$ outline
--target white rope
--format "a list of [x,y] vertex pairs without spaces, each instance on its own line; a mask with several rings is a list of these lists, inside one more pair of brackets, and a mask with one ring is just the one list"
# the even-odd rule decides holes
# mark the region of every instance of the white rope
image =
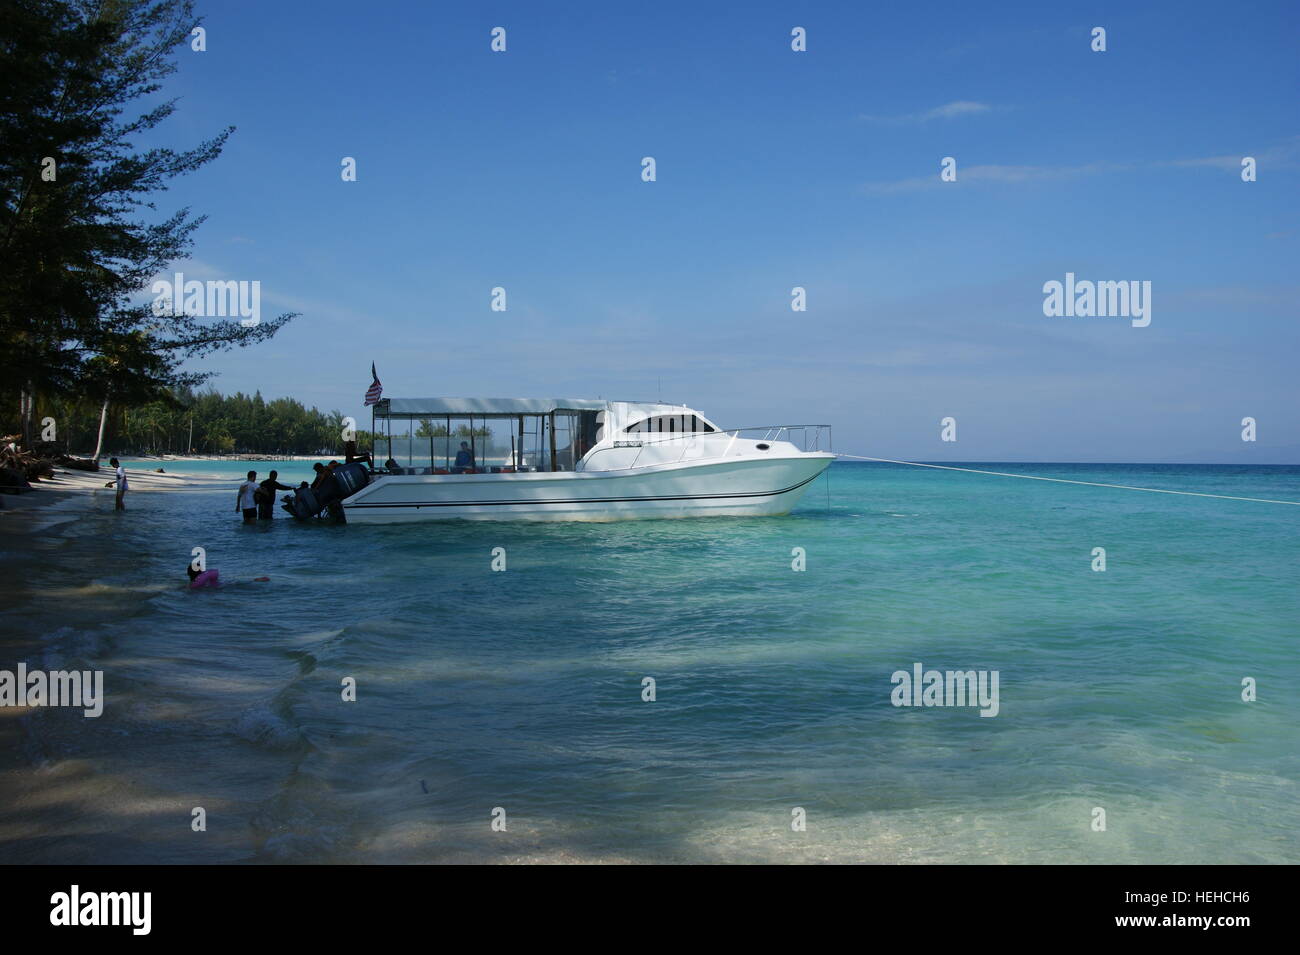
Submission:
[[1026,479],[1069,484],[1170,494],[1262,503],[1268,503],[1300,506],[1300,502],[1241,497],[1205,493],[1081,481],[975,469],[878,458],[836,452],[837,456],[881,463],[887,463],[988,475]]

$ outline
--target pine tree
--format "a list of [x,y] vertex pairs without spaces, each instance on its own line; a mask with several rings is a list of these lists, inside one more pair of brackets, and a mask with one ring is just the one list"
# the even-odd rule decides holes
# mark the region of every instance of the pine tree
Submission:
[[150,280],[188,252],[202,219],[185,208],[160,217],[153,198],[174,178],[196,170],[218,156],[233,127],[188,150],[157,147],[137,152],[131,140],[150,133],[176,110],[175,99],[131,110],[136,101],[156,94],[176,67],[173,56],[197,24],[191,0],[6,0],[0,4],[0,342],[0,395],[6,408],[20,407],[29,428],[33,393],[103,401],[134,402],[168,399],[174,387],[195,385],[211,375],[183,370],[185,359],[270,338],[293,314],[248,327],[235,320],[206,321],[188,314],[156,314],[151,303],[136,302]]

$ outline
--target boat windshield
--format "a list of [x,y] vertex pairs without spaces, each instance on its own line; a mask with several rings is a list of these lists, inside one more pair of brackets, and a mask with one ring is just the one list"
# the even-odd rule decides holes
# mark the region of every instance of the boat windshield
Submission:
[[703,433],[714,432],[715,428],[695,414],[679,414],[675,415],[660,415],[648,417],[635,422],[624,429],[625,433]]

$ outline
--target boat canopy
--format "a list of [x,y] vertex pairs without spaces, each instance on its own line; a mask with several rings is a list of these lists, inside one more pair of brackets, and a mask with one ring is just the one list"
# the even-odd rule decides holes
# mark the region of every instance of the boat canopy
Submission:
[[604,411],[609,403],[603,400],[548,398],[474,398],[436,397],[432,398],[399,398],[383,399],[374,406],[376,418],[475,417],[532,415],[544,415],[553,412]]
[[[623,402],[600,399],[431,397],[383,399],[372,406],[375,418],[373,458],[380,459],[379,443],[385,444],[389,463],[406,458],[406,467],[435,469],[474,468],[558,471],[576,470],[583,457],[600,443],[635,439],[638,433],[690,434],[719,431],[712,423],[686,406],[643,402]],[[469,464],[463,463],[462,450],[467,450]],[[390,463],[387,469],[404,465]]]

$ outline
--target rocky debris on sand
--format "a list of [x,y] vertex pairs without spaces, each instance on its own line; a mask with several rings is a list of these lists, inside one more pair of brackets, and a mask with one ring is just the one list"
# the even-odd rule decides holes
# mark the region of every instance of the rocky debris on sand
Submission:
[[55,444],[50,442],[34,442],[31,448],[20,447],[21,435],[0,436],[0,467],[22,477],[21,483],[6,477],[0,484],[9,487],[18,487],[24,490],[30,489],[30,481],[53,477],[55,465],[78,470],[94,472],[100,470],[96,460],[76,458],[61,452]]
[[10,467],[0,465],[0,493],[21,493],[32,489],[24,473]]

